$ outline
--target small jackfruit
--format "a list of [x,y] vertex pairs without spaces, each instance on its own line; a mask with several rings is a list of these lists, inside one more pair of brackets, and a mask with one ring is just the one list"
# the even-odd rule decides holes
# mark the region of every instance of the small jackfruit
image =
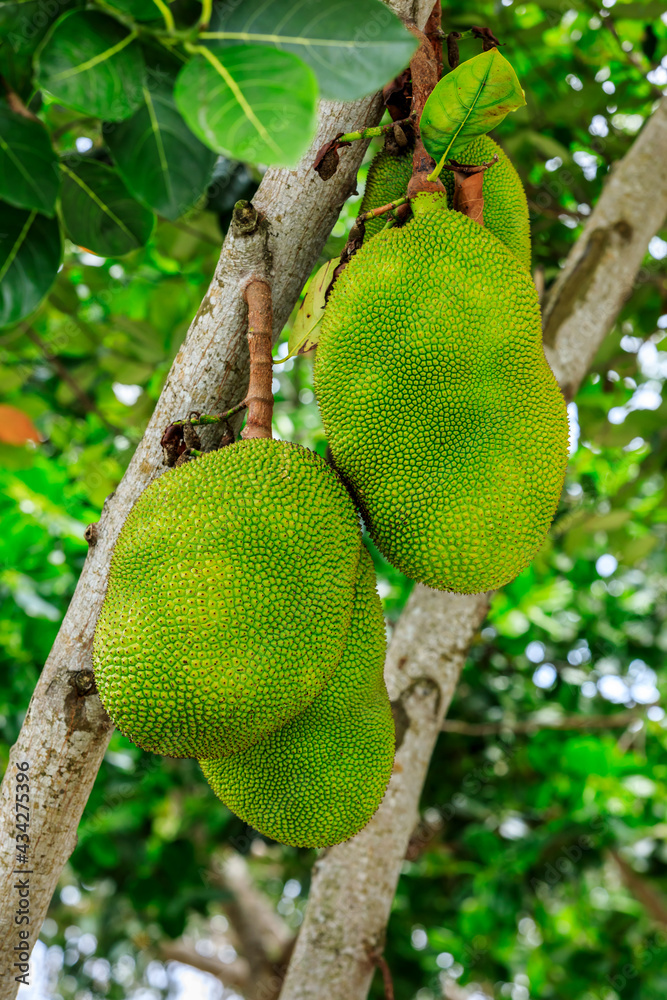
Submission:
[[[531,248],[528,205],[521,180],[513,164],[501,147],[486,134],[475,138],[455,155],[459,163],[476,166],[491,161],[497,153],[499,161],[485,171],[483,177],[484,227],[507,246],[528,271],[531,266]],[[448,205],[452,207],[454,188],[454,177],[450,171],[442,171],[441,178],[448,194]]]
[[383,618],[371,558],[362,546],[354,606],[347,645],[338,666],[323,691],[300,715],[241,753],[201,763],[203,773],[217,796],[239,817],[265,835],[286,844],[303,847],[326,847],[348,839],[365,826],[380,804],[391,774],[394,751],[394,722],[383,678],[385,639]]
[[[412,175],[412,151],[409,150],[399,155],[392,155],[384,149],[376,154],[369,167],[364,195],[361,204],[359,214],[385,205],[406,195],[408,184]],[[369,220],[365,223],[365,239],[369,239],[387,226],[388,214]]]
[[117,727],[142,748],[168,756],[211,758],[241,750],[299,714],[321,692],[342,656],[350,623],[361,542],[358,518],[349,496],[332,469],[316,454],[291,443],[260,439],[239,442],[167,472],[146,489],[127,517],[113,554],[108,591],[96,629],[93,652],[96,679],[102,702]]
[[560,496],[567,458],[568,426],[564,400],[543,353],[539,306],[533,282],[513,254],[490,232],[462,214],[447,209],[445,194],[420,195],[412,201],[414,217],[401,228],[387,229],[369,241],[354,255],[334,286],[325,314],[315,363],[315,387],[335,466],[354,494],[374,541],[387,558],[405,574],[436,588],[472,594],[504,585],[526,566],[542,544]]

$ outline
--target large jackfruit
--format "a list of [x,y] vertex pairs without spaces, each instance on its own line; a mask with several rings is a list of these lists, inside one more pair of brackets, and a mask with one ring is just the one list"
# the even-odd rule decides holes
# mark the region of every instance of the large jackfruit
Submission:
[[[506,245],[528,270],[531,265],[531,250],[528,206],[522,183],[512,163],[500,146],[485,134],[475,138],[457,154],[457,161],[470,165],[478,165],[491,161],[497,153],[499,161],[484,172],[483,180],[484,212],[484,226]],[[395,157],[382,150],[376,155],[369,169],[366,188],[359,214],[369,211],[405,196],[412,171],[412,154]],[[380,216],[366,223],[365,233],[367,240],[385,228],[388,216]],[[454,178],[451,172],[444,170],[440,177],[447,192],[448,204],[452,207],[454,188]]]
[[[405,196],[412,173],[412,149],[400,155],[393,155],[382,149],[373,159],[369,168],[364,195],[360,207],[359,214],[380,207]],[[383,215],[365,222],[365,238],[370,239],[386,226],[389,215]]]
[[565,403],[542,350],[540,315],[536,292],[528,273],[496,237],[474,221],[447,208],[445,195],[421,195],[412,200],[414,216],[405,226],[383,231],[363,246],[336,281],[325,313],[315,366],[315,387],[335,466],[352,489],[375,542],[388,559],[404,573],[435,588],[473,594],[503,585],[527,565],[544,540],[560,495],[567,457],[567,423]]
[[383,677],[385,642],[383,618],[371,558],[362,547],[353,613],[346,649],[334,673],[322,693],[299,716],[243,752],[201,764],[204,775],[218,797],[241,818],[263,834],[286,844],[303,847],[327,847],[354,836],[370,819],[382,799],[391,774],[394,751],[394,724]]
[[261,439],[240,442],[165,473],[145,490],[126,519],[113,555],[109,586],[94,638],[95,675],[102,702],[117,727],[142,748],[169,756],[216,757],[240,750],[298,715],[322,690],[340,660],[347,640],[361,543],[357,514],[340,480],[319,456],[288,442]]

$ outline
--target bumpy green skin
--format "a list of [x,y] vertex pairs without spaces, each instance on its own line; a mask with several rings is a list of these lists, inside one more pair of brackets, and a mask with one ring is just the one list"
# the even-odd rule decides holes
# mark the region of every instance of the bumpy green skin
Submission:
[[[500,161],[483,173],[484,226],[507,246],[528,271],[531,266],[531,249],[528,206],[522,183],[512,163],[500,146],[487,136],[479,136],[455,154],[460,163],[475,165],[491,161],[496,153]],[[389,155],[383,150],[376,155],[369,169],[365,193],[359,213],[371,210],[405,195],[412,171],[412,156],[411,152],[398,158]],[[374,236],[385,227],[387,216],[382,216],[366,223],[366,239]],[[442,171],[441,179],[447,191],[448,203],[451,208],[454,192],[454,178],[450,171]]]
[[339,478],[318,455],[292,444],[273,440],[242,441],[167,472],[145,490],[125,522],[113,555],[108,591],[95,634],[93,655],[97,684],[103,704],[117,727],[143,749],[169,756],[211,758],[241,750],[298,715],[320,693],[343,655],[352,612],[357,566],[361,549],[358,517]]
[[[374,158],[369,168],[364,196],[361,203],[360,214],[381,206],[405,196],[412,173],[412,151],[410,150],[400,156],[392,156],[383,149]],[[370,239],[387,225],[388,215],[369,220],[365,225],[365,239]]]
[[323,321],[315,368],[315,386],[335,465],[353,491],[374,540],[386,557],[405,574],[436,588],[474,594],[504,585],[525,567],[542,544],[560,496],[567,458],[568,429],[565,403],[543,353],[537,293],[527,272],[497,238],[469,218],[447,209],[444,195],[421,195],[413,201],[414,217],[403,227],[384,231],[362,247],[336,282]]
[[390,777],[394,753],[394,724],[383,677],[385,639],[383,618],[370,555],[362,549],[353,615],[346,649],[340,662],[323,692],[301,715],[245,751],[219,760],[202,762],[202,769],[214,792],[238,816],[265,835],[286,844],[301,847],[327,847],[352,837],[369,821],[381,801]]
[[[524,189],[519,176],[511,161],[499,145],[487,135],[476,138],[456,153],[455,159],[462,164],[477,165],[490,161],[496,153],[500,160],[484,172],[483,183],[484,209],[484,226],[507,246],[528,271],[531,267],[531,249],[528,206]],[[448,194],[448,201],[451,208],[454,190],[454,179],[450,171],[442,171],[441,178]]]

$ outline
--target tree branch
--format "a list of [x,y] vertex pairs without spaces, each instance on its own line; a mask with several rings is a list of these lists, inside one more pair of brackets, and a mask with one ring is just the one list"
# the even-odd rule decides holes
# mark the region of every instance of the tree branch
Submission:
[[590,716],[582,715],[568,716],[558,719],[547,721],[536,719],[481,723],[470,723],[460,720],[443,720],[442,731],[472,736],[497,735],[507,731],[517,734],[529,735],[544,730],[581,730],[588,731],[598,729],[624,728],[633,722],[644,717],[647,705],[638,708],[611,714]]
[[[178,354],[144,436],[117,491],[106,501],[96,532],[91,532],[91,547],[74,596],[32,698],[20,736],[12,750],[0,797],[0,913],[13,914],[18,900],[15,871],[15,792],[17,764],[28,762],[31,779],[30,853],[31,922],[28,946],[32,949],[63,867],[76,844],[77,827],[113,729],[92,684],[82,682],[92,678],[91,643],[106,587],[111,553],[122,524],[140,493],[163,469],[160,441],[168,424],[193,412],[223,413],[245,395],[248,380],[247,309],[242,292],[251,276],[266,273],[272,284],[274,338],[281,331],[347,197],[355,187],[357,171],[367,145],[363,141],[343,149],[337,175],[325,184],[311,168],[315,153],[330,135],[377,124],[383,111],[379,94],[358,101],[347,103],[321,102],[318,134],[296,169],[268,169],[253,202],[262,222],[250,233],[233,223],[224,242],[215,275]],[[0,941],[0,1000],[13,1000],[18,986],[12,972],[14,936],[8,933]],[[405,17],[419,19],[419,0],[391,0],[387,5]],[[225,425],[217,424],[201,428],[205,446],[214,443]]]
[[636,285],[649,277],[645,269],[640,270],[650,239],[660,227],[667,214],[667,102],[663,99],[624,159],[614,166],[597,204],[555,283],[548,291],[544,307],[543,327],[547,357],[568,399],[572,398],[585,375],[602,341],[613,325],[620,310]]
[[[471,640],[488,609],[488,594],[468,597],[432,591],[417,585],[398,624],[389,650],[385,676],[395,706],[399,746],[391,782],[380,808],[367,827],[353,839],[328,851],[317,863],[305,917],[280,1000],[365,1000],[374,970],[368,955],[381,948],[390,908],[410,836],[416,824],[421,791],[435,744]],[[667,103],[664,99],[624,159],[616,167],[552,291],[545,320],[553,348],[549,355],[562,387],[570,398],[575,393],[596,351],[633,286],[650,237],[659,229],[667,212]]]
[[246,959],[238,959],[231,963],[227,964],[213,957],[206,957],[201,955],[192,947],[181,941],[165,942],[160,947],[160,955],[163,961],[175,961],[192,967],[208,973],[219,979],[226,988],[245,990],[250,979],[250,969]]
[[617,866],[623,883],[628,890],[643,907],[651,920],[663,927],[667,927],[667,901],[654,887],[649,881],[636,872],[624,857],[617,850],[610,850],[609,854]]

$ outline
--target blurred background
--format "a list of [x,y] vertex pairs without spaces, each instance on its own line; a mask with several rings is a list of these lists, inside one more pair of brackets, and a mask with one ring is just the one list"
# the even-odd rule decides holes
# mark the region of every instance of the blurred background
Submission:
[[[532,566],[493,600],[489,617],[476,639],[430,768],[419,825],[408,850],[390,921],[386,949],[397,1000],[531,1000],[657,1000],[667,994],[667,721],[661,703],[667,680],[662,666],[667,648],[667,500],[665,496],[667,336],[667,231],[651,240],[636,287],[571,408],[571,464],[551,537]],[[83,531],[121,478],[211,276],[235,200],[251,197],[262,175],[254,168],[220,159],[205,202],[178,223],[160,222],[148,247],[117,260],[98,258],[70,244],[55,287],[31,324],[0,335],[0,678],[0,756],[4,765],[86,555]],[[20,991],[20,999],[273,1000],[305,907],[315,852],[279,846],[248,829],[213,796],[195,762],[152,757],[115,733],[83,818],[78,841],[36,948],[32,986]],[[527,107],[507,119],[496,136],[517,165],[530,200],[537,287],[549,286],[593,207],[610,166],[626,152],[667,86],[667,18],[663,2],[469,2],[444,10],[445,31],[485,24],[497,34],[526,91]],[[312,355],[275,368],[275,434],[324,452],[326,445],[312,391]],[[390,634],[412,585],[374,554]],[[103,141],[73,114],[53,104],[47,111],[73,149],[84,153]],[[319,263],[339,253],[357,210],[372,149]],[[462,59],[479,49],[465,40]],[[371,995],[384,995],[378,973]]]

